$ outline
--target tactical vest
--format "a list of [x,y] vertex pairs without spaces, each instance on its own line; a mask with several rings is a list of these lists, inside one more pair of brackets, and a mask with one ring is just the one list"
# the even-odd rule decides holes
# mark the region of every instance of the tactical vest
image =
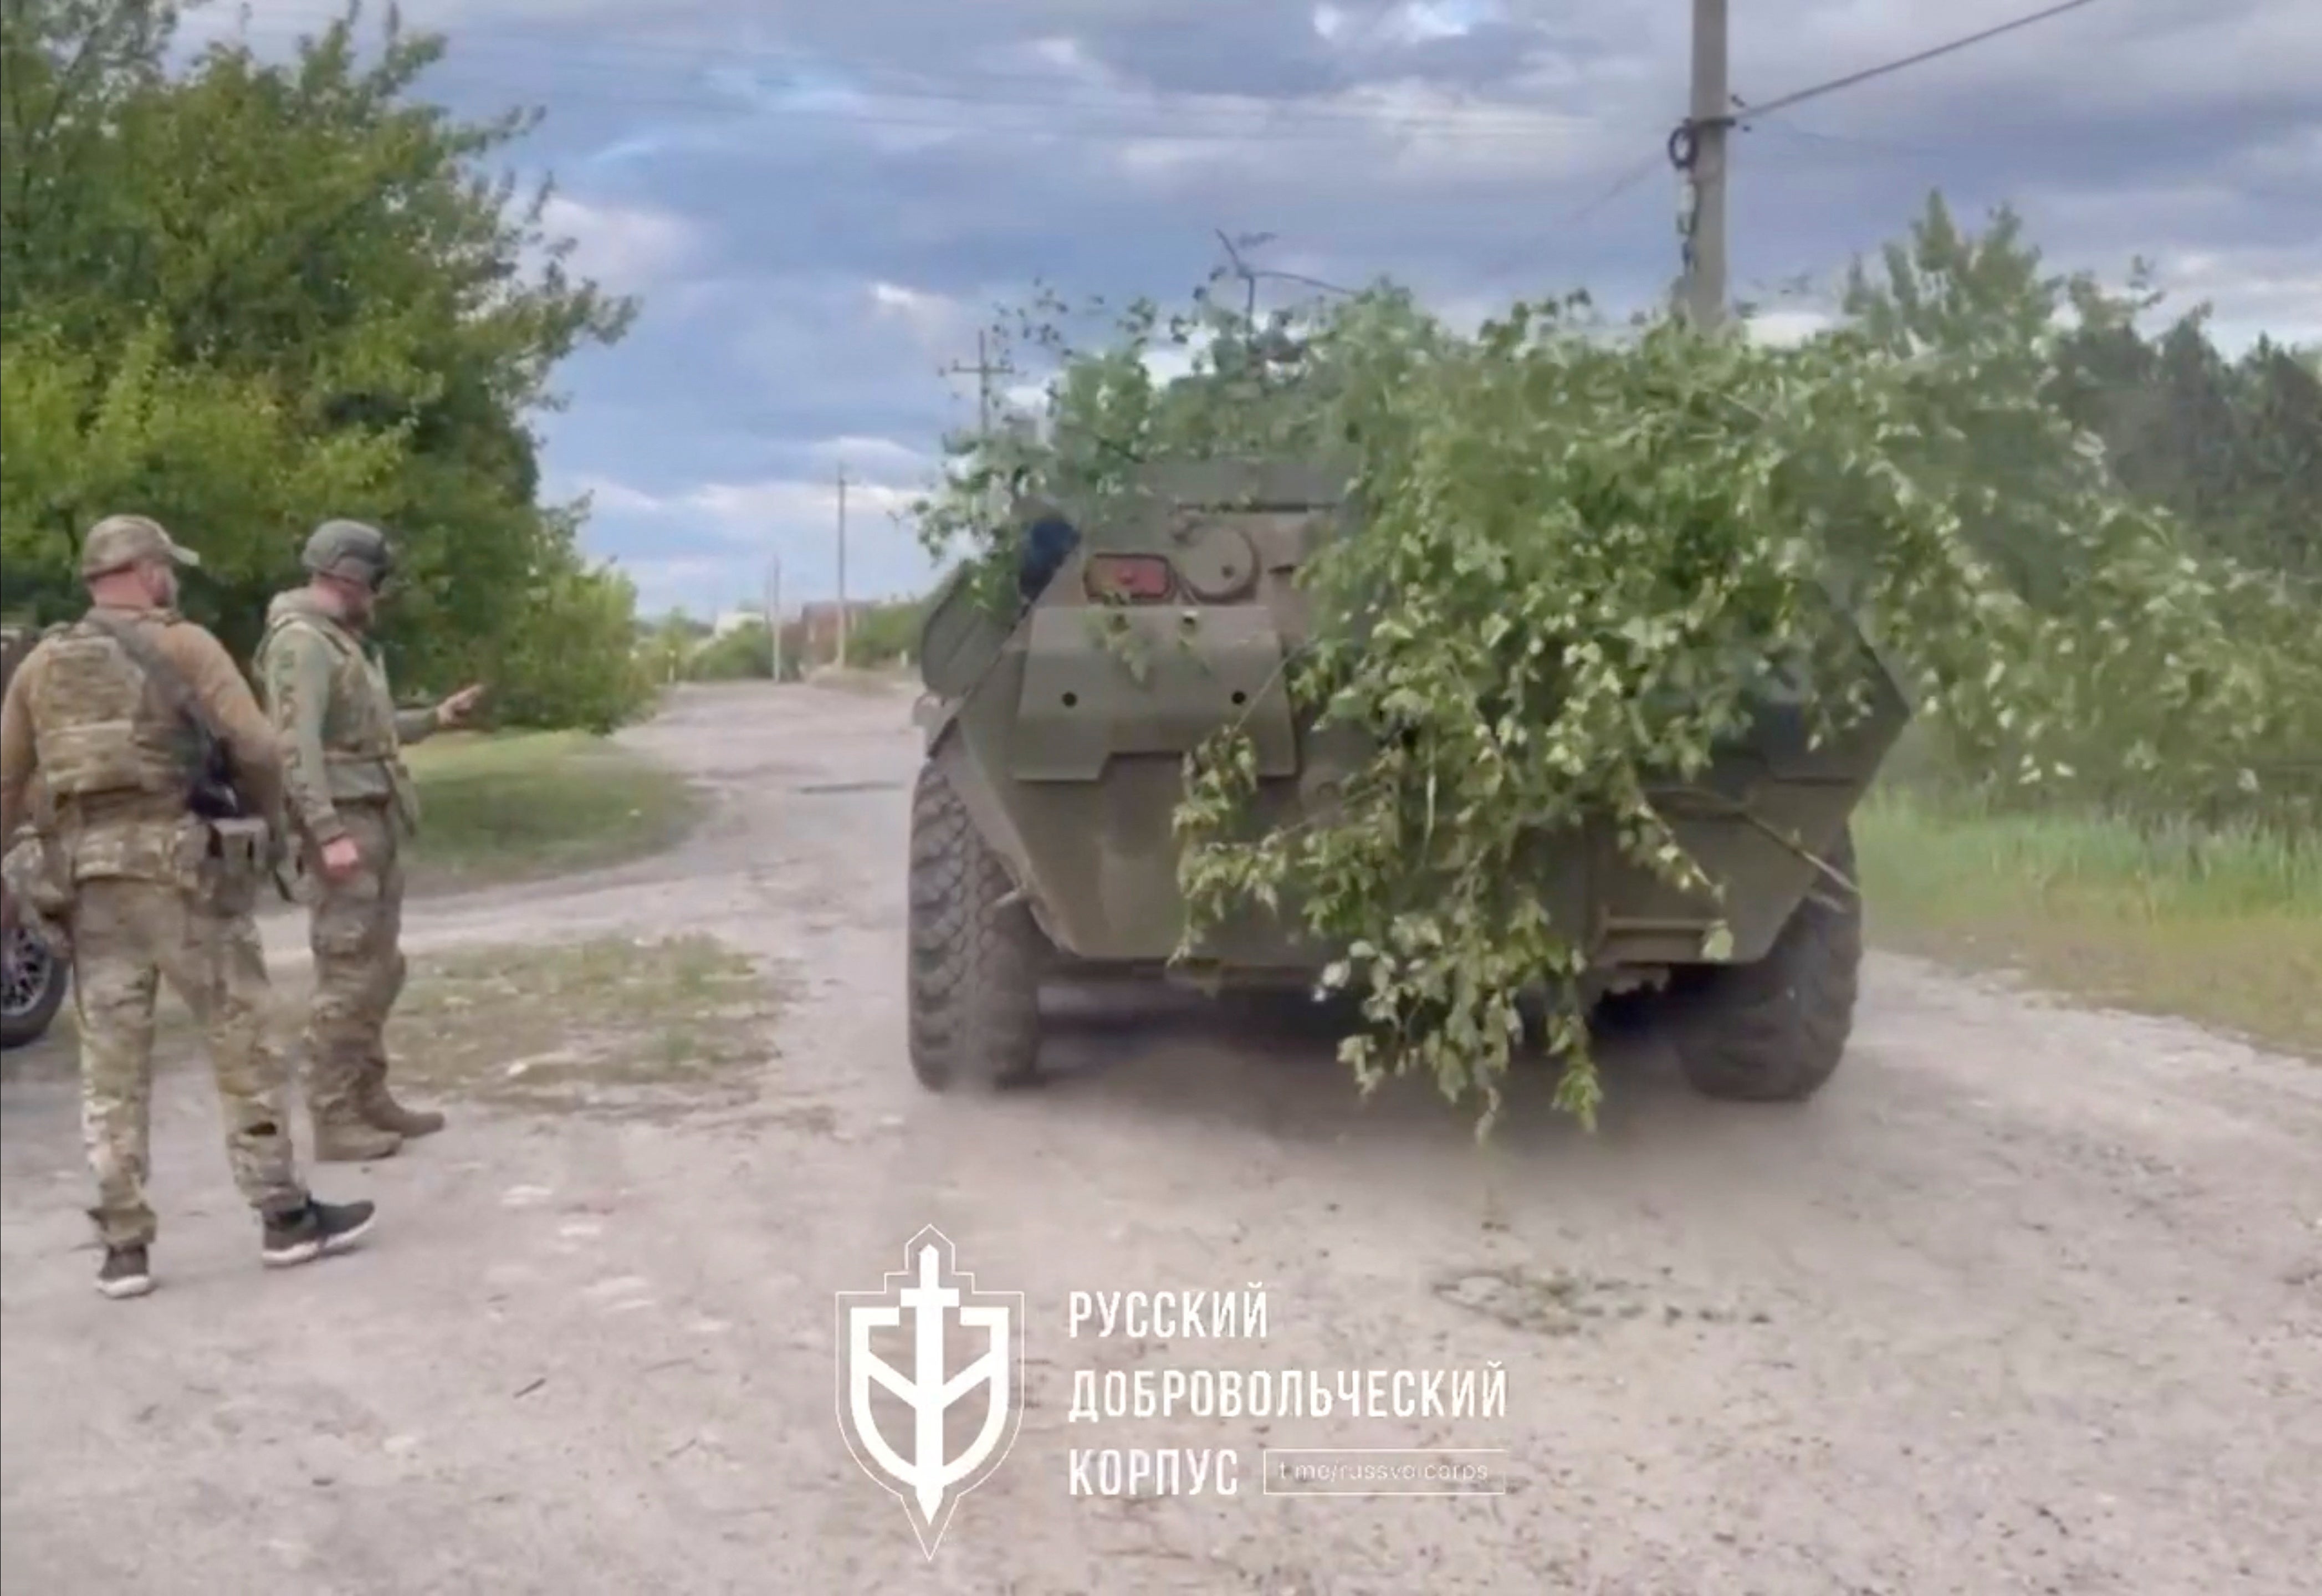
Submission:
[[399,762],[399,743],[396,734],[392,700],[382,679],[368,655],[339,629],[295,612],[276,617],[269,625],[253,662],[262,679],[268,657],[279,634],[290,626],[302,625],[326,643],[334,656],[335,682],[345,683],[351,672],[364,685],[361,693],[348,695],[343,716],[326,737],[325,762],[331,764],[389,764]]
[[29,706],[38,761],[49,794],[61,805],[141,793],[181,807],[191,777],[191,752],[178,718],[122,645],[94,623],[83,618],[44,641],[43,668]]
[[261,680],[266,679],[268,657],[280,634],[290,626],[303,625],[328,646],[333,658],[333,706],[325,708],[323,757],[326,770],[345,774],[326,776],[334,801],[386,800],[407,833],[416,831],[419,821],[418,796],[401,756],[392,697],[382,670],[359,644],[338,627],[294,610],[271,618],[253,663]]

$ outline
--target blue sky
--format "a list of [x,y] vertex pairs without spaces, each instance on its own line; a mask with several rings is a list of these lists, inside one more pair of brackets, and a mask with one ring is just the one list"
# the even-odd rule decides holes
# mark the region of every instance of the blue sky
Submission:
[[[918,591],[929,571],[898,513],[933,470],[942,433],[974,419],[974,382],[942,369],[974,360],[976,327],[1040,279],[1072,296],[1181,297],[1220,260],[1217,232],[1271,233],[1256,263],[1344,284],[1392,273],[1465,317],[1521,295],[1584,287],[1618,308],[1662,294],[1676,269],[1676,178],[1659,152],[1686,102],[1687,0],[406,0],[405,23],[449,33],[451,49],[425,90],[470,114],[533,103],[547,114],[519,156],[558,184],[550,222],[576,242],[580,268],[644,306],[629,336],[563,369],[569,408],[542,420],[551,490],[593,494],[588,545],[633,575],[645,607],[709,613],[755,600],[773,553],[791,603],[835,591],[835,473],[849,474],[848,593],[860,597]],[[2211,300],[2223,338],[2322,336],[2322,0],[2101,0],[2075,13],[1769,118],[1737,137],[1732,189],[1733,287],[1763,298],[1802,273],[1827,279],[1902,228],[1935,186],[1966,215],[2013,202],[2054,263],[2117,273],[2142,254],[2179,301]],[[1732,89],[1759,102],[2035,10],[2032,0],[1732,0]],[[244,29],[268,54],[336,14],[329,0],[255,0],[189,14],[187,41]],[[1768,329],[1796,324],[1814,301],[1786,298]]]

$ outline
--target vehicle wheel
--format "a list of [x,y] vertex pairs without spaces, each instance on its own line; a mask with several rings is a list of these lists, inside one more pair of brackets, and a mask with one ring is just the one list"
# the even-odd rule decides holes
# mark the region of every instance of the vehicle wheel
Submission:
[[[1842,1062],[1851,1027],[1862,946],[1860,898],[1818,876],[1765,957],[1751,964],[1696,969],[1670,996],[1672,1042],[1689,1084],[1707,1097],[1732,1100],[1797,1101],[1810,1098],[1828,1081]],[[1827,861],[1851,881],[1856,876],[1851,832],[1842,829]]]
[[962,1082],[974,1086],[1017,1084],[1036,1077],[1040,1032],[1038,999],[1040,974],[1047,962],[1044,938],[995,854],[987,847],[957,795],[933,763],[922,767],[914,793],[909,871],[909,1046],[912,1069],[922,1085],[937,1092]]
[[69,980],[69,968],[28,929],[21,926],[7,933],[5,950],[0,952],[0,1047],[14,1048],[36,1041],[48,1031],[65,998]]

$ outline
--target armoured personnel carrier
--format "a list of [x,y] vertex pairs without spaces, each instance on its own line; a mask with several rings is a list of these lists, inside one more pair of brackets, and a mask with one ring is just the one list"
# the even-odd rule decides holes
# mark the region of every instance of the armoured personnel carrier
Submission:
[[[910,833],[908,975],[910,1062],[926,1088],[1024,1080],[1038,1071],[1040,982],[1054,976],[1107,971],[1167,977],[1184,917],[1172,825],[1186,754],[1220,725],[1238,721],[1255,743],[1263,809],[1270,823],[1294,824],[1366,758],[1368,747],[1302,725],[1284,689],[1285,664],[1307,633],[1306,597],[1294,578],[1324,539],[1347,534],[1353,513],[1341,474],[1321,466],[1209,461],[1147,470],[1129,511],[1083,527],[1059,513],[1031,513],[1014,623],[1005,624],[957,570],[931,602],[921,634],[923,763],[917,779]],[[1804,699],[1765,701],[1754,729],[1695,782],[1654,798],[1705,874],[1723,886],[1723,904],[1672,887],[1621,856],[1607,825],[1577,837],[1550,893],[1558,925],[1583,929],[1592,991],[1665,1020],[1689,1081],[1715,1098],[1798,1100],[1815,1093],[1841,1063],[1851,1025],[1862,937],[1849,820],[1911,713],[1899,682],[1858,634],[1874,709],[1841,739],[1811,747]],[[1200,947],[1200,982],[1307,986],[1339,953],[1255,910]]]

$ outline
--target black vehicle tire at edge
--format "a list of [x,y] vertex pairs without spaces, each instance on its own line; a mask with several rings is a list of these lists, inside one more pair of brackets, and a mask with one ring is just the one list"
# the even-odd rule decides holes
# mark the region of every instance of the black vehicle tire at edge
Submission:
[[[1851,1029],[1862,949],[1861,897],[1818,879],[1797,907],[1765,957],[1751,964],[1701,970],[1685,990],[1672,994],[1671,1038],[1682,1072],[1694,1089],[1713,1099],[1802,1102],[1822,1089],[1842,1061]],[[1842,828],[1828,854],[1828,862],[1851,881],[1857,878],[1850,828]]]
[[908,935],[909,1050],[913,1072],[923,1086],[937,1092],[960,1083],[981,1087],[1018,1084],[1036,1077],[1040,1033],[1038,997],[1046,941],[997,856],[987,847],[955,790],[932,762],[922,766],[914,790],[909,868]]
[[41,954],[48,974],[41,995],[31,1007],[16,1014],[0,1012],[0,1049],[13,1049],[38,1041],[50,1028],[66,996],[70,979],[69,970],[63,962],[43,951]]

